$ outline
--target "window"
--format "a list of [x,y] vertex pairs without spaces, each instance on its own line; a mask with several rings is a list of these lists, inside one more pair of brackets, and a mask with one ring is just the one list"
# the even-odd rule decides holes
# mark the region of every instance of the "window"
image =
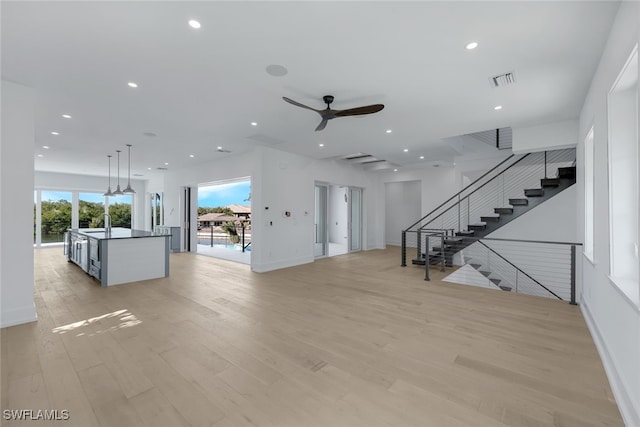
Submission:
[[61,191],[41,191],[41,240],[42,244],[63,242],[65,232],[71,227],[72,215],[72,193]]
[[637,45],[608,96],[609,142],[608,146],[609,192],[610,265],[610,278],[629,298],[637,304],[640,297],[638,249],[638,210],[639,206],[638,187],[638,69]]
[[129,195],[119,195],[117,196],[110,196],[108,202],[108,208],[111,219],[111,226],[116,227],[131,228],[132,202],[132,197]]
[[100,193],[79,193],[79,210],[78,214],[79,228],[100,228],[104,227],[105,210],[104,203],[104,195]]
[[585,138],[584,147],[584,202],[585,216],[584,221],[585,225],[584,240],[584,254],[589,260],[594,261],[594,133],[593,126]]

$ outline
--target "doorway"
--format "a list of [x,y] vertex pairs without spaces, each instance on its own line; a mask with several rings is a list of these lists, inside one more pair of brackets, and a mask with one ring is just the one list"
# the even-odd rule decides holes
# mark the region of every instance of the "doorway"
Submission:
[[198,188],[197,223],[197,253],[200,254],[247,264],[251,264],[251,185],[250,176],[236,179],[199,184]]
[[362,188],[326,183],[315,183],[315,227],[314,254],[315,258],[335,256],[362,250]]

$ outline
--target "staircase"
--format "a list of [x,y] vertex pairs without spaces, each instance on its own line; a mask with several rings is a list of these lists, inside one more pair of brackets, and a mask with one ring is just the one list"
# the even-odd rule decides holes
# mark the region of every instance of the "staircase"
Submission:
[[[422,252],[412,259],[412,265],[424,265],[428,261],[431,265],[440,263],[444,253],[445,265],[452,266],[454,255],[479,239],[487,236],[503,226],[541,204],[573,185],[576,181],[576,166],[559,167],[555,178],[540,178],[540,187],[524,189],[524,197],[508,198],[508,207],[493,207],[493,214],[482,215],[479,222],[468,223],[465,230],[449,230],[444,240],[444,247],[440,244],[431,247],[427,253]],[[502,290],[511,290],[504,286],[500,286],[496,283]],[[476,264],[470,264],[476,269],[481,267]]]

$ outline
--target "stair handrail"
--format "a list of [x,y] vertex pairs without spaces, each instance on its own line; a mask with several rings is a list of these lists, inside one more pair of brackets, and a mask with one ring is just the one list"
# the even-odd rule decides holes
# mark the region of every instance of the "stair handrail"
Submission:
[[542,284],[527,273],[518,267],[508,260],[503,256],[487,245],[478,238],[476,241],[498,256],[500,258],[516,269],[518,271],[523,274],[530,279],[550,293],[558,299],[562,301],[563,299],[554,292]]
[[[502,171],[476,188],[468,194],[463,197],[458,199],[457,203],[451,206],[452,207],[458,204],[472,196],[475,193],[487,185],[524,159],[532,153],[527,153],[519,159],[510,165]],[[427,226],[440,217],[448,211],[445,210],[436,216],[419,228],[422,229]],[[462,193],[472,185],[478,181],[478,179],[464,189],[457,193],[456,196]],[[430,213],[430,214],[441,207],[442,205]],[[423,217],[418,222],[422,221],[425,218]]]
[[[502,161],[471,183],[447,200],[427,214],[405,229],[404,231],[408,231],[432,214],[454,199],[474,185],[508,161],[517,155],[516,154],[512,154]],[[528,156],[531,153],[527,153],[516,162],[513,163],[515,164],[521,160]],[[510,165],[505,171],[509,169],[509,168],[514,165]],[[499,174],[495,176],[499,176]]]

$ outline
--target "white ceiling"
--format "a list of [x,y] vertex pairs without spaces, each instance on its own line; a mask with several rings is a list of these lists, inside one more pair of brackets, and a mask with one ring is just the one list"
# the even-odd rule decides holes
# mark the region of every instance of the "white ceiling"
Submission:
[[[441,138],[508,126],[515,127],[577,117],[619,4],[615,2],[184,2],[2,2],[2,78],[36,89],[36,155],[36,170],[107,175],[106,155],[122,148],[126,160],[126,144],[133,144],[132,172],[149,176],[148,167],[182,168],[230,155],[215,151],[219,145],[237,154],[264,145],[317,158],[325,158],[363,152],[405,167],[416,167],[422,154],[426,165],[450,155]],[[321,118],[314,112],[284,103],[282,95],[321,110],[325,93],[336,96],[332,108],[343,109],[383,102],[386,108],[377,114],[331,120],[324,131],[313,132]],[[515,70],[517,84],[503,88],[491,89],[488,77]],[[275,63],[289,69],[284,77],[270,76],[264,68]],[[197,31],[186,24],[189,19],[199,19],[203,27]],[[469,52],[464,45],[476,40],[480,47]],[[137,90],[127,87],[129,80],[139,83]],[[146,131],[156,133],[156,137],[143,136]],[[67,112],[73,119],[61,118]]]

